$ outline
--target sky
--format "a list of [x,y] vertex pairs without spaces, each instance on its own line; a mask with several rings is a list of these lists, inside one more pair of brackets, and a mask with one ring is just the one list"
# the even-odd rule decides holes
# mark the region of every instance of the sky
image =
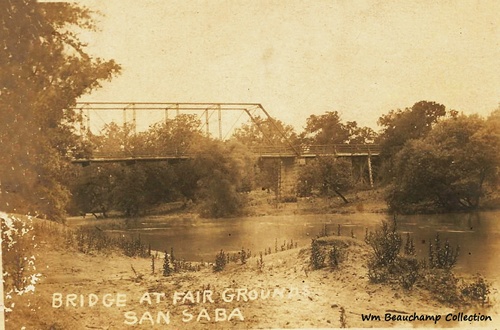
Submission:
[[241,102],[260,103],[273,116],[301,131],[310,115],[320,115],[328,111],[338,111],[344,121],[356,121],[360,125],[377,129],[377,118],[393,109],[409,107],[421,100],[434,101],[466,114],[477,113],[485,116],[500,105],[500,0],[415,0],[411,1],[285,0],[201,0],[197,1],[143,0],[79,0],[82,4],[103,14],[96,17],[100,31],[81,34],[81,38],[88,42],[88,51],[99,57],[116,60],[123,68],[122,74],[91,94],[84,97],[80,101],[169,102]]

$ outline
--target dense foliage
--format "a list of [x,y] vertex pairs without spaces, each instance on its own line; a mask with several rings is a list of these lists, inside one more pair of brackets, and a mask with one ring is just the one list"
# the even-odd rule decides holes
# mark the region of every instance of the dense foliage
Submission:
[[95,164],[79,169],[80,174],[72,188],[74,210],[84,213],[101,213],[105,216],[111,210],[117,210],[128,216],[137,216],[163,203],[179,201],[196,203],[200,214],[207,217],[222,217],[239,213],[243,205],[244,199],[241,192],[251,189],[253,182],[253,165],[255,160],[249,151],[236,142],[223,142],[210,139],[200,134],[198,120],[192,116],[181,115],[164,123],[152,126],[149,130],[135,134],[129,125],[119,126],[113,123],[105,127],[102,135],[91,137],[95,152],[104,152],[111,155],[126,156],[165,154],[185,156],[189,159],[176,159],[160,162],[142,162]]
[[299,135],[303,143],[314,145],[327,145],[347,143],[372,143],[377,134],[369,127],[358,127],[358,125],[355,121],[343,123],[341,119],[340,114],[336,111],[331,111],[321,115],[312,115],[308,117],[304,131]]
[[301,168],[299,176],[298,187],[298,193],[302,196],[309,196],[314,192],[320,196],[331,196],[335,194],[342,198],[347,204],[348,200],[344,197],[343,193],[353,187],[353,183],[351,167],[351,162],[347,160],[333,157],[318,157]]
[[420,209],[450,211],[475,209],[479,207],[481,198],[490,190],[494,190],[498,176],[499,159],[498,154],[500,143],[498,133],[494,133],[494,127],[498,128],[498,118],[494,114],[486,120],[476,115],[470,116],[459,115],[439,122],[424,138],[409,140],[394,157],[394,178],[388,198],[389,207],[394,211],[401,212],[414,212]]
[[84,144],[74,132],[74,124],[78,119],[77,114],[68,109],[75,104],[77,98],[99,87],[101,81],[109,79],[121,69],[114,62],[92,57],[85,52],[85,45],[78,40],[74,30],[95,28],[89,11],[67,3],[38,3],[33,0],[7,0],[0,2],[0,24],[2,28],[0,54],[0,141],[2,156],[0,160],[0,206],[5,211],[35,213],[56,219],[62,219],[69,194],[66,184],[71,177],[71,166],[67,160],[72,156],[85,151]]

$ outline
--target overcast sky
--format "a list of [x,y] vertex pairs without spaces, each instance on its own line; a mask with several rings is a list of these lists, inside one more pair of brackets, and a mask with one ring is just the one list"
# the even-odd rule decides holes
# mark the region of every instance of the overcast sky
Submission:
[[259,1],[253,0],[235,1],[103,0],[79,0],[85,5],[104,14],[98,18],[99,32],[82,35],[89,43],[89,51],[104,58],[115,60],[123,66],[123,73],[101,89],[81,100],[88,101],[225,102],[259,102],[275,117],[301,130],[308,116],[338,110],[344,120],[355,120],[361,125],[377,128],[377,118],[392,109],[409,107],[420,100],[435,101],[465,113],[487,114],[498,107],[500,100],[500,0],[471,1],[455,0],[396,1],[300,0]]

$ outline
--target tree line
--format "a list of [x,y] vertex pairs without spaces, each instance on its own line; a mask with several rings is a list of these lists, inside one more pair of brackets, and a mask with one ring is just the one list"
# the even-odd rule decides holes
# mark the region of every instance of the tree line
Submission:
[[[257,118],[239,127],[228,141],[218,141],[201,134],[197,117],[184,115],[153,125],[146,131],[133,134],[134,126],[109,123],[99,135],[80,135],[75,127],[83,120],[76,111],[72,111],[77,99],[100,87],[101,83],[119,74],[121,69],[117,63],[88,54],[76,31],[95,28],[92,11],[72,4],[62,3],[38,3],[33,0],[7,0],[0,3],[0,22],[4,31],[0,38],[0,105],[0,142],[2,153],[0,160],[0,207],[7,212],[36,214],[56,220],[63,220],[67,213],[120,211],[127,216],[135,216],[163,203],[177,201],[196,204],[201,215],[219,217],[238,214],[245,204],[245,193],[255,189],[279,190],[279,160],[265,163],[251,152],[253,148],[272,145],[289,146],[301,151],[304,146],[337,144],[378,143],[382,150],[375,169],[378,184],[387,192],[387,202],[391,211],[403,213],[427,211],[449,211],[478,209],[484,197],[495,193],[498,187],[500,110],[495,110],[486,118],[476,115],[467,116],[435,102],[421,101],[408,108],[393,110],[379,117],[380,132],[359,125],[354,121],[344,122],[337,110],[309,116],[302,132],[296,132],[293,127],[273,118]],[[352,174],[351,162],[335,157],[323,157],[309,162],[302,167],[296,187],[298,196],[339,196],[356,187]],[[183,161],[163,163],[104,164],[79,167],[70,163],[72,158],[90,157],[94,153],[188,153],[193,157]]]

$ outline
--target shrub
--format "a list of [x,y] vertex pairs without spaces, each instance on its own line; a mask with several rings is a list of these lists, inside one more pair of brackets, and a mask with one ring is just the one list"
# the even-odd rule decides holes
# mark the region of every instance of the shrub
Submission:
[[163,276],[167,276],[171,275],[172,271],[172,269],[170,263],[170,259],[167,253],[167,251],[165,251],[164,255],[163,272]]
[[264,268],[264,265],[263,254],[261,251],[260,254],[259,259],[257,259],[257,267],[259,271],[259,272],[263,272]]
[[378,229],[374,232],[369,232],[365,238],[366,243],[372,247],[373,251],[374,262],[371,266],[387,266],[393,264],[399,253],[402,241],[401,236],[396,230],[397,228],[396,218],[395,217],[391,225],[387,221],[383,221],[380,229]]
[[398,282],[403,288],[408,289],[412,288],[415,283],[419,278],[420,264],[416,258],[409,256],[401,257],[396,259],[394,266],[394,273],[396,274]]
[[244,249],[243,247],[240,253],[240,259],[242,264],[246,264],[247,258],[247,253]]
[[373,283],[384,283],[388,281],[390,277],[390,275],[387,269],[388,268],[380,267],[373,259],[368,262],[368,274],[369,280]]
[[474,305],[479,304],[483,306],[488,303],[489,299],[490,287],[491,286],[479,273],[475,277],[473,282],[469,283],[462,283],[459,289],[461,296],[464,301]]
[[324,266],[325,256],[319,244],[316,239],[313,239],[311,245],[311,252],[310,263],[313,269],[319,269],[323,267]]
[[77,247],[80,252],[87,254],[89,254],[95,251],[98,252],[104,251],[113,245],[113,240],[109,237],[100,229],[96,227],[79,227],[75,233],[77,241]]
[[329,252],[329,266],[335,269],[338,268],[339,264],[345,259],[345,251],[342,249],[334,245]]
[[447,270],[441,269],[432,269],[425,275],[424,282],[424,286],[433,296],[437,300],[442,303],[455,304],[461,300],[458,288],[458,280],[453,273]]
[[416,253],[415,247],[413,239],[410,234],[411,233],[407,233],[406,241],[405,245],[404,250],[405,255],[412,256],[414,256]]
[[146,246],[141,240],[140,236],[130,239],[124,239],[120,240],[119,244],[124,254],[129,257],[133,257],[137,256],[142,257],[147,257],[148,255],[148,250]]
[[415,252],[415,248],[411,237],[408,233],[404,251],[405,255],[400,257],[400,251],[402,243],[402,237],[397,231],[397,223],[395,217],[391,225],[387,221],[383,221],[381,227],[374,232],[366,232],[365,238],[365,242],[371,246],[373,250],[373,254],[368,263],[368,276],[371,282],[378,283],[391,281],[398,283],[405,289],[410,289],[415,284],[419,277],[420,265],[418,261],[414,256]]
[[5,311],[11,311],[15,304],[9,301],[15,295],[22,295],[35,290],[35,286],[43,274],[38,273],[35,265],[36,257],[36,247],[34,231],[31,217],[18,217],[0,212],[1,240],[2,247],[3,275],[5,295]]
[[340,317],[339,315],[340,328],[347,328],[347,322],[345,309],[342,307],[340,307]]
[[216,256],[214,268],[214,271],[217,272],[222,271],[225,267],[227,262],[227,258],[226,255],[222,249]]
[[445,245],[441,247],[441,240],[438,232],[434,240],[434,244],[430,243],[429,246],[429,268],[447,269],[451,269],[456,263],[458,258],[459,252],[459,245],[454,250],[446,239]]

